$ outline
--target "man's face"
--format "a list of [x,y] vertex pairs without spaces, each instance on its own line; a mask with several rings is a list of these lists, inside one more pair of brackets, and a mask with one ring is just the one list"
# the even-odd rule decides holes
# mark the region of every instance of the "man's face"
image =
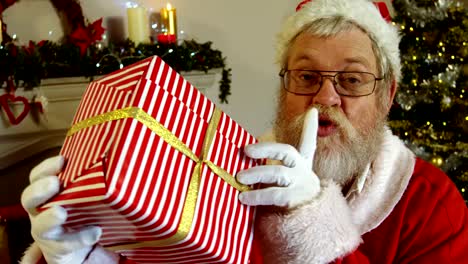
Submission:
[[[360,173],[372,158],[376,155],[382,136],[387,108],[377,106],[383,102],[378,100],[375,92],[368,96],[356,97],[347,97],[338,95],[331,80],[327,78],[323,82],[321,89],[315,95],[300,96],[282,90],[281,92],[275,132],[279,141],[297,146],[302,129],[304,113],[313,106],[319,108],[319,124],[317,144],[317,149],[314,162],[314,170],[320,178],[332,178],[339,183],[344,184],[350,180],[356,173]],[[291,47],[287,63],[287,69],[298,69],[328,71],[356,71],[373,73],[376,77],[380,77],[377,70],[376,60],[369,37],[358,28],[329,38],[319,38],[307,33],[302,33],[296,38]]]

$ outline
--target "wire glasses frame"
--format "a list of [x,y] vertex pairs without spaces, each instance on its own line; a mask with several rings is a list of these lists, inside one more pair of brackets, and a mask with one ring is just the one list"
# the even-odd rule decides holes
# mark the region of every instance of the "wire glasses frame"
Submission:
[[[365,72],[339,71],[326,71],[304,70],[296,69],[290,70],[282,69],[279,74],[283,82],[283,88],[289,92],[298,95],[312,95],[319,92],[323,84],[324,78],[330,78],[333,83],[336,92],[341,96],[356,97],[367,96],[373,93],[376,87],[376,82],[385,79],[376,77],[373,73]],[[334,74],[321,74],[323,73],[336,73]]]

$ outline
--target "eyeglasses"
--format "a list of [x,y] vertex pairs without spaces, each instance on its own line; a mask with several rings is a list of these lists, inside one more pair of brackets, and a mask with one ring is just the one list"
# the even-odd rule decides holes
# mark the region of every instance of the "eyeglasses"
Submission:
[[[373,73],[365,72],[332,71],[330,71],[298,70],[300,69],[288,70],[282,69],[278,75],[282,77],[284,89],[291,93],[299,95],[309,95],[318,93],[322,86],[323,82],[323,78],[329,78],[332,80],[335,89],[338,94],[342,96],[357,97],[371,95],[374,91],[376,86],[376,82],[385,79],[383,78],[377,78]],[[327,73],[336,73],[332,75],[330,74],[322,74],[322,72]]]

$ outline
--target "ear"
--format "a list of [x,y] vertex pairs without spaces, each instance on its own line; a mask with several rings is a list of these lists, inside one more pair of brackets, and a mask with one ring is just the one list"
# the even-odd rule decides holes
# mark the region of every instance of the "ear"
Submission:
[[392,106],[393,102],[394,99],[396,94],[397,88],[397,82],[394,78],[391,83],[391,86],[389,90],[388,88],[388,96],[387,109],[387,113],[389,112]]

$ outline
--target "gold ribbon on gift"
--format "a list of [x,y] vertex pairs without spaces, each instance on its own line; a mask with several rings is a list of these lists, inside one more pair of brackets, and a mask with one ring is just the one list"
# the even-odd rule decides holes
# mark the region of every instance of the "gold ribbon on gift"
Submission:
[[155,133],[162,139],[171,146],[188,157],[196,163],[189,185],[187,196],[177,232],[173,236],[163,239],[135,243],[116,246],[106,248],[113,251],[124,250],[145,247],[158,247],[170,245],[183,240],[189,232],[192,225],[195,212],[202,169],[204,163],[217,175],[230,185],[241,192],[250,190],[250,188],[237,182],[233,176],[207,159],[208,153],[214,139],[216,131],[221,115],[221,111],[217,108],[215,108],[207,129],[203,144],[201,156],[199,157],[178,138],[175,135],[142,109],[135,107],[127,107],[129,108],[120,109],[109,112],[86,119],[73,125],[66,135],[71,136],[81,130],[97,125],[112,121],[130,118],[137,120],[143,124]]

